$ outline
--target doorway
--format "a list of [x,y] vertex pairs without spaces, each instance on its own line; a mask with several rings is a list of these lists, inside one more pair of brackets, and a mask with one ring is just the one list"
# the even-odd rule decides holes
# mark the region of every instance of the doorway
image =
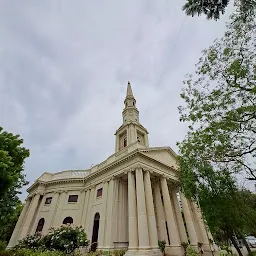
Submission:
[[98,234],[99,228],[100,214],[97,212],[94,217],[93,232],[92,234],[91,251],[96,251],[98,243]]

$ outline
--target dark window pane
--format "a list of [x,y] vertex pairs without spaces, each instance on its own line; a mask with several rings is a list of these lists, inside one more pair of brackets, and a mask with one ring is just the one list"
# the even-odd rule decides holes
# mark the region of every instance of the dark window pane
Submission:
[[68,202],[77,202],[78,200],[78,195],[69,195]]
[[101,188],[97,190],[97,197],[98,197],[102,196],[103,188]]
[[72,224],[73,222],[73,218],[71,217],[67,217],[63,220],[63,224]]
[[38,223],[36,230],[36,232],[40,232],[44,229],[43,228],[45,222],[44,218],[41,218]]
[[45,201],[45,204],[51,204],[52,200],[52,197],[47,197]]

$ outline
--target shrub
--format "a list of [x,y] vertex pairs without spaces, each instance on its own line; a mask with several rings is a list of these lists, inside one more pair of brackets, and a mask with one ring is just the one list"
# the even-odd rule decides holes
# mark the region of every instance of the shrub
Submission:
[[113,253],[114,256],[123,256],[125,254],[125,250],[114,250]]
[[75,227],[71,225],[63,225],[59,228],[55,229],[51,228],[49,234],[43,236],[39,233],[34,234],[36,235],[28,236],[20,241],[16,247],[16,249],[20,249],[24,248],[26,249],[46,251],[47,250],[54,250],[61,251],[67,253],[72,253],[77,248],[81,246],[87,246],[88,243],[85,232],[83,231],[82,227]]
[[219,256],[224,256],[228,255],[228,252],[225,250],[220,250],[219,252]]
[[198,253],[194,250],[196,249],[192,248],[189,244],[186,249],[186,256],[198,256]]
[[158,245],[161,252],[163,253],[165,251],[166,241],[164,240],[160,240],[162,241],[158,241]]
[[37,249],[41,247],[41,240],[42,236],[41,233],[36,233],[33,235],[29,235],[24,238],[18,242],[17,246],[14,248],[19,249],[25,248],[28,249]]
[[47,250],[43,251],[37,250],[26,249],[22,248],[24,249],[17,249],[2,251],[0,252],[0,256],[64,256],[64,254],[63,252],[55,251],[51,251]]
[[83,227],[74,227],[71,225],[62,225],[60,228],[56,229],[50,229],[50,233],[43,240],[46,246],[49,246],[49,248],[65,252],[66,253],[72,253],[75,249],[80,247],[81,246],[87,246],[88,244],[87,238],[85,233],[82,228]]
[[0,251],[1,251],[5,249],[7,245],[6,241],[4,241],[0,240]]

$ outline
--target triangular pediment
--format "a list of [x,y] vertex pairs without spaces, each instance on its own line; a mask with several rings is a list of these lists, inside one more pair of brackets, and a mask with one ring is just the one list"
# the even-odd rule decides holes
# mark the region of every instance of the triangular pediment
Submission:
[[177,156],[173,150],[169,147],[156,147],[154,148],[140,149],[140,153],[141,153],[149,157],[173,168],[176,169],[178,168],[177,162],[176,158]]

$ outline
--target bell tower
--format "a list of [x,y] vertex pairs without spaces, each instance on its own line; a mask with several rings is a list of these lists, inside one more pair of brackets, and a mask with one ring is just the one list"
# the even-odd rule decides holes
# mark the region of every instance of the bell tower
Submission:
[[130,82],[128,82],[127,89],[126,97],[124,101],[124,108],[122,113],[123,119],[123,123],[120,128],[116,131],[115,136],[116,134],[116,152],[120,151],[129,146],[132,145],[142,148],[145,147],[149,147],[148,142],[148,133],[146,129],[139,123],[139,112],[136,106],[136,99],[134,98]]

